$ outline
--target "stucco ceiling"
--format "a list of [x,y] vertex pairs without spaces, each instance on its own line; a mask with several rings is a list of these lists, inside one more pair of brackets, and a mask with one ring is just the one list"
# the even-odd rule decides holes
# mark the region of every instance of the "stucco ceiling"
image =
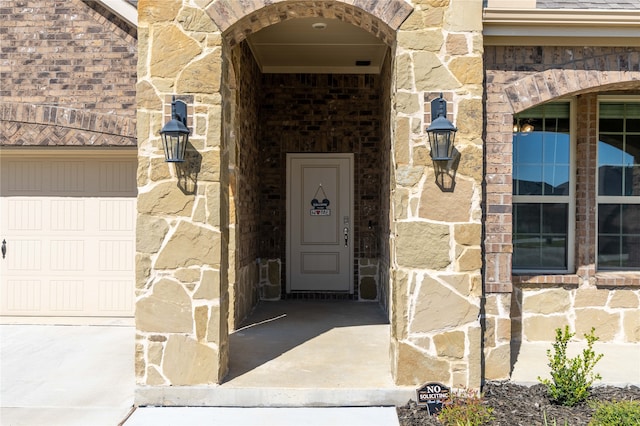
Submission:
[[250,35],[247,40],[261,71],[265,73],[379,73],[388,47],[380,40],[365,30],[339,20],[322,18],[298,18],[272,25]]

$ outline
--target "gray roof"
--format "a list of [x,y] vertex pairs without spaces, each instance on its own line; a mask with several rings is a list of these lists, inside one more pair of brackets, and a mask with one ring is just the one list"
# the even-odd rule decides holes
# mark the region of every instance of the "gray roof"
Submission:
[[536,7],[539,9],[597,9],[620,10],[636,10],[640,9],[640,0],[537,0]]

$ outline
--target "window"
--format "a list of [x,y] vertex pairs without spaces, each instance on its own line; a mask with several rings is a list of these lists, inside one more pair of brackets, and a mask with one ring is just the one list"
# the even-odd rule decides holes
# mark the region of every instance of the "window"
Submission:
[[598,211],[598,240],[597,261],[599,270],[640,270],[640,102],[619,101],[606,97],[601,97],[599,105],[598,136]]
[[515,272],[535,271],[566,272],[573,268],[574,204],[573,152],[571,133],[571,102],[549,103],[528,110],[514,116],[513,153],[513,250],[512,267]]

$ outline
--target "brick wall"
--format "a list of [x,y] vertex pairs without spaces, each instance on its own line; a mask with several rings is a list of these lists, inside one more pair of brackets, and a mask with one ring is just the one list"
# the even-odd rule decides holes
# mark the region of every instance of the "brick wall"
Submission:
[[27,1],[5,0],[0,6],[0,16],[3,21],[0,31],[2,42],[0,46],[0,59],[2,63],[0,95],[5,102],[23,102],[27,103],[57,105],[85,110],[131,116],[135,116],[137,49],[135,36],[125,31],[107,18],[80,0],[31,0]]
[[375,75],[283,74],[263,74],[260,92],[261,102],[259,120],[261,124],[259,162],[261,168],[260,191],[260,257],[285,259],[286,208],[285,203],[286,175],[286,152],[354,153],[354,171],[355,185],[353,230],[355,243],[354,258],[356,262],[360,258],[377,258],[379,254],[379,240],[375,229],[380,219],[380,197],[382,188],[381,145],[381,98],[380,77]]
[[[640,94],[640,51],[636,48],[614,47],[519,47],[485,46],[486,87],[485,214],[485,282],[486,300],[484,316],[485,330],[485,379],[507,379],[521,342],[534,341],[553,341],[556,327],[569,326],[578,333],[578,339],[593,326],[603,341],[623,343],[640,341],[640,324],[637,316],[639,273],[596,273],[596,213],[597,95],[607,93]],[[562,98],[575,98],[577,122],[573,130],[576,136],[576,177],[575,270],[565,274],[512,275],[511,264],[512,242],[512,147],[513,115],[539,104]]]
[[[595,174],[595,93],[615,92],[620,93],[639,93],[640,51],[633,48],[615,47],[518,47],[486,46],[485,51],[486,83],[487,100],[486,104],[485,247],[485,287],[488,292],[509,292],[512,288],[511,263],[512,147],[513,114],[547,101],[570,95],[586,94],[578,99],[578,163],[589,164]],[[595,236],[595,214],[592,204],[587,203],[585,197],[593,197],[595,183],[593,176],[584,176],[578,171],[577,201],[578,205],[576,265],[578,271],[586,281],[593,274],[594,254],[592,247]],[[570,283],[577,284],[578,278],[565,276],[561,278],[555,276],[535,278],[544,282]],[[626,278],[620,276],[613,280],[603,274],[602,283],[613,284]],[[521,281],[530,278],[517,278]]]
[[236,74],[235,95],[235,120],[237,127],[230,154],[230,162],[234,167],[230,167],[230,196],[234,198],[230,203],[236,206],[230,219],[230,228],[235,231],[235,249],[232,254],[234,262],[230,262],[230,267],[234,269],[234,273],[230,275],[230,301],[234,304],[231,327],[235,328],[253,308],[259,299],[258,288],[258,266],[255,260],[260,256],[258,244],[260,192],[261,188],[259,170],[255,165],[259,156],[259,129],[260,123],[257,117],[260,99],[260,72],[246,43],[242,43],[233,50],[233,68]]

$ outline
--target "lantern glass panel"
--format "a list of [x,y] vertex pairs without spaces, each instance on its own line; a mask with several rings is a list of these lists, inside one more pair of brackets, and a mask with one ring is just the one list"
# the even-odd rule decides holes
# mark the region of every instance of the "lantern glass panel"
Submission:
[[186,135],[179,133],[164,133],[163,138],[165,157],[166,162],[183,162],[186,145]]

